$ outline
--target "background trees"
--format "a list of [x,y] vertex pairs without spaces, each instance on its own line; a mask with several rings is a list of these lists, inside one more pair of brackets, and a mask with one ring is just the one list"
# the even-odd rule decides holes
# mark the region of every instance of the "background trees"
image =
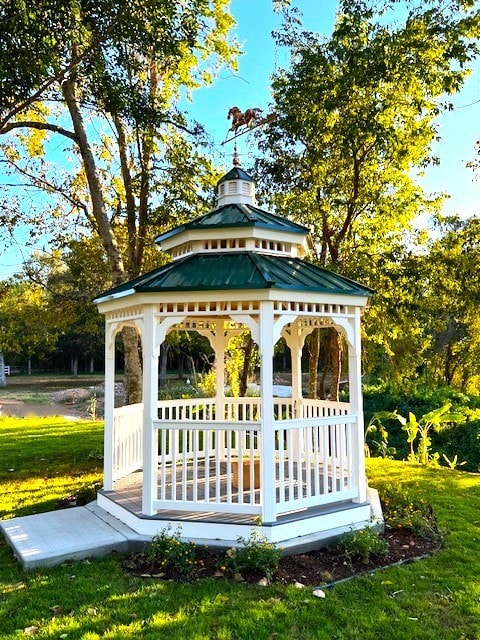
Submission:
[[[447,219],[436,228],[436,241],[425,245],[425,234],[415,232],[414,223],[419,214],[436,214],[441,203],[421,191],[416,176],[432,158],[438,116],[451,93],[459,90],[475,52],[479,26],[474,1],[414,2],[342,0],[333,35],[327,39],[303,29],[300,19],[291,11],[277,40],[291,49],[291,64],[274,75],[272,108],[278,116],[274,125],[259,131],[256,172],[271,205],[279,212],[312,227],[316,242],[315,261],[371,285],[377,292],[365,316],[365,370],[370,375],[399,386],[423,379],[471,388],[478,374],[475,302],[478,296],[472,277],[478,257],[475,224]],[[54,329],[71,352],[96,348],[96,313],[88,301],[101,291],[157,264],[151,242],[164,227],[176,225],[213,204],[208,198],[217,173],[204,151],[201,127],[179,110],[179,97],[212,80],[220,63],[233,64],[237,48],[227,35],[233,23],[225,0],[188,0],[179,4],[160,0],[36,2],[0,1],[0,166],[13,188],[0,197],[0,224],[29,224],[34,241],[39,233],[56,252],[50,264],[30,265],[28,276],[35,284],[41,283],[53,303],[63,308],[71,326],[68,330]],[[341,370],[342,343],[326,331],[310,341],[312,393],[325,394],[329,377],[334,397]],[[136,333],[125,332],[129,399],[138,400],[140,371]],[[324,374],[316,379],[319,360]]]
[[[397,257],[403,253],[408,232],[416,215],[436,210],[438,203],[424,194],[414,175],[433,159],[431,150],[436,134],[436,119],[441,109],[440,98],[459,89],[467,72],[467,64],[477,52],[471,39],[478,30],[478,17],[459,4],[418,6],[408,3],[407,16],[390,23],[384,14],[391,3],[367,3],[351,0],[342,2],[332,36],[327,40],[314,33],[303,31],[300,23],[291,12],[277,38],[291,49],[291,67],[276,73],[273,79],[273,110],[277,115],[273,126],[257,134],[262,156],[256,163],[262,182],[277,210],[311,226],[315,237],[317,262],[381,290],[379,300],[406,295],[395,282]],[[342,344],[333,334],[326,336],[325,350],[332,375],[332,398],[337,396]],[[395,339],[393,331],[386,331],[383,323],[373,326],[383,312],[369,313],[369,338],[383,343],[387,353],[393,353]],[[311,344],[311,392],[315,393],[320,336],[313,334]],[[406,331],[407,324],[394,327],[396,333]]]
[[[91,233],[100,240],[112,286],[138,274],[146,266],[149,244],[164,223],[188,214],[192,203],[192,195],[204,191],[216,174],[209,163],[191,144],[202,132],[196,123],[189,124],[176,107],[181,94],[212,80],[217,64],[234,63],[236,47],[228,41],[228,33],[233,23],[226,0],[188,0],[179,4],[164,0],[139,0],[54,3],[33,2],[28,5],[12,0],[1,3],[0,66],[3,80],[0,107],[0,134],[5,136],[2,148],[3,169],[49,194],[49,204],[41,219],[37,209],[27,223],[48,223],[58,245]],[[129,327],[122,332],[125,346],[127,400],[134,402],[140,400],[140,366],[136,333]],[[51,166],[64,147],[70,152],[61,171]],[[15,50],[15,66],[10,59],[10,52]]]

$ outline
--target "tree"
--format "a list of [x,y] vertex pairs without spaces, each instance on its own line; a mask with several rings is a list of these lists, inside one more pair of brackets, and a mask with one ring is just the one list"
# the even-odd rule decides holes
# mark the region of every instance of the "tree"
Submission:
[[53,316],[48,304],[48,297],[40,286],[23,281],[1,282],[0,295],[0,351],[7,355],[21,355],[27,359],[28,367],[30,369],[31,358],[35,356],[40,357],[54,348],[58,337],[58,313]]
[[[468,10],[469,3],[454,3],[446,7],[434,3],[418,8],[407,2],[407,17],[403,22],[389,23],[382,11],[396,3],[366,3],[354,0],[343,0],[332,35],[327,41],[314,33],[303,31],[296,15],[288,12],[284,28],[276,38],[291,49],[291,68],[276,73],[273,79],[273,109],[277,115],[274,124],[258,134],[260,148],[266,156],[256,163],[264,188],[279,211],[311,226],[317,247],[316,262],[352,277],[368,276],[366,283],[375,287],[379,279],[367,266],[374,256],[384,261],[396,246],[401,246],[403,235],[416,215],[438,205],[422,192],[414,174],[432,160],[431,146],[437,134],[435,125],[442,95],[458,91],[468,71],[466,66],[477,51],[471,39],[478,31],[478,15]],[[330,336],[330,361],[336,364],[332,372],[332,397],[336,397],[340,371],[341,341]],[[316,387],[318,336],[312,335],[310,373]]]
[[477,394],[480,377],[480,323],[478,317],[478,310],[480,303],[480,286],[477,275],[480,262],[480,222],[474,218],[462,221],[457,217],[448,217],[439,221],[439,237],[433,241],[429,253],[422,257],[423,285],[424,294],[422,303],[429,315],[429,320],[426,329],[431,341],[430,347],[425,354],[426,364],[432,379],[440,383],[455,386]]
[[[155,202],[155,195],[167,186],[183,182],[182,200],[175,199],[174,215],[182,215],[188,208],[188,194],[211,182],[213,172],[205,159],[194,153],[188,138],[199,133],[198,125],[191,128],[175,106],[183,89],[191,90],[212,79],[215,69],[223,62],[233,63],[236,48],[228,40],[228,32],[234,22],[227,10],[228,0],[187,0],[179,4],[165,0],[140,0],[52,3],[46,5],[39,0],[27,5],[17,0],[0,3],[0,45],[0,67],[3,93],[0,103],[0,133],[9,137],[3,147],[3,162],[29,182],[49,193],[60,195],[68,206],[68,214],[100,239],[113,286],[135,276],[143,269],[152,229],[165,221],[170,212],[165,210],[166,197]],[[126,359],[125,372],[127,403],[141,400],[141,370],[136,333],[131,327],[123,330]],[[48,148],[47,134],[64,138],[80,162],[81,171],[69,166],[67,180],[52,174],[44,158]],[[66,222],[66,211],[56,206],[51,213]],[[105,126],[109,127],[114,136],[96,133]],[[31,48],[19,51],[17,42],[26,42]],[[34,160],[25,159],[25,146]],[[11,62],[10,53],[15,50],[15,66]]]

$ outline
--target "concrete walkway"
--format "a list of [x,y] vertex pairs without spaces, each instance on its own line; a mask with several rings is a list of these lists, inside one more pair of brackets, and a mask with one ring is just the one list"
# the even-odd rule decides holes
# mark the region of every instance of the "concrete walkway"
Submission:
[[114,551],[124,552],[140,547],[148,541],[147,537],[141,536],[92,502],[86,506],[21,517],[0,521],[0,528],[18,560],[27,571],[40,567],[56,565],[68,560],[78,560],[95,556],[102,556]]

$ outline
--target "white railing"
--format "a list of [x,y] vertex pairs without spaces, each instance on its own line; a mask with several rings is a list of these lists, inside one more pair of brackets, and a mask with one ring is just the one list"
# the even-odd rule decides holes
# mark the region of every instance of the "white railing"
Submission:
[[258,397],[227,397],[224,401],[225,410],[224,415],[225,420],[230,421],[259,421],[261,418],[261,399]]
[[[271,465],[272,483],[264,493],[260,488],[261,470],[260,456],[262,431],[260,398],[225,398],[219,411],[214,398],[169,400],[158,402],[158,417],[152,424],[157,433],[158,465],[154,471],[153,508],[195,511],[214,511],[259,514],[265,500],[272,500],[277,514],[354,498],[359,494],[353,471],[355,467],[357,419],[355,415],[348,415],[349,405],[344,403],[302,399],[274,399],[274,459]],[[114,479],[120,478],[142,466],[142,434],[143,404],[114,409]],[[223,413],[224,420],[216,419]]]
[[10,375],[11,369],[10,365],[4,365],[4,374],[6,375]]
[[298,413],[298,417],[306,418],[315,417],[322,417],[344,415],[348,414],[349,408],[349,403],[312,399],[302,399],[297,400],[299,409]]
[[275,438],[275,473],[277,485],[276,513],[280,514],[297,509],[323,505],[338,501],[357,497],[358,491],[353,474],[354,462],[353,458],[354,454],[353,439],[357,424],[356,416],[349,415],[332,422],[331,418],[310,418],[276,423]]
[[159,401],[158,406],[158,417],[160,420],[175,421],[189,420],[193,421],[204,420],[215,420],[216,414],[216,402],[214,398],[206,398],[202,399],[194,398],[179,399]]
[[[157,491],[157,499],[153,503],[154,509],[163,509],[260,513],[260,492],[255,481],[255,462],[251,468],[251,472],[245,472],[246,466],[237,464],[239,460],[259,460],[260,448],[259,422],[243,423],[237,426],[231,423],[208,421],[178,424],[166,424],[161,420],[153,422],[158,434],[159,461],[156,481]],[[257,462],[257,477],[259,467]]]
[[113,424],[113,461],[112,476],[113,480],[117,480],[142,467],[143,461],[143,403],[129,405],[114,409]]

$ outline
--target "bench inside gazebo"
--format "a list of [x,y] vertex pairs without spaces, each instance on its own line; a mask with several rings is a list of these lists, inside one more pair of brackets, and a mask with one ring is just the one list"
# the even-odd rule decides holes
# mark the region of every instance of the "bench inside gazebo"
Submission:
[[[256,207],[254,181],[237,165],[219,181],[217,209],[159,237],[156,242],[173,257],[170,263],[105,293],[95,301],[106,318],[105,448],[104,486],[97,498],[98,505],[141,534],[153,536],[170,523],[179,523],[182,538],[226,546],[258,528],[269,540],[291,548],[313,545],[351,529],[371,524],[372,500],[365,478],[361,374],[360,318],[372,290],[304,260],[309,248],[309,229]],[[217,388],[215,397],[158,401],[159,348],[170,331],[195,331],[208,338],[216,356]],[[348,402],[307,399],[302,394],[301,359],[305,339],[315,328],[342,331],[348,348]],[[115,336],[125,326],[134,326],[141,337],[143,360],[143,403],[114,408]],[[248,330],[260,353],[260,397],[229,397],[225,395],[225,354],[230,338]],[[292,364],[292,394],[290,398],[273,397],[273,357],[275,344],[283,337],[290,351]]]

